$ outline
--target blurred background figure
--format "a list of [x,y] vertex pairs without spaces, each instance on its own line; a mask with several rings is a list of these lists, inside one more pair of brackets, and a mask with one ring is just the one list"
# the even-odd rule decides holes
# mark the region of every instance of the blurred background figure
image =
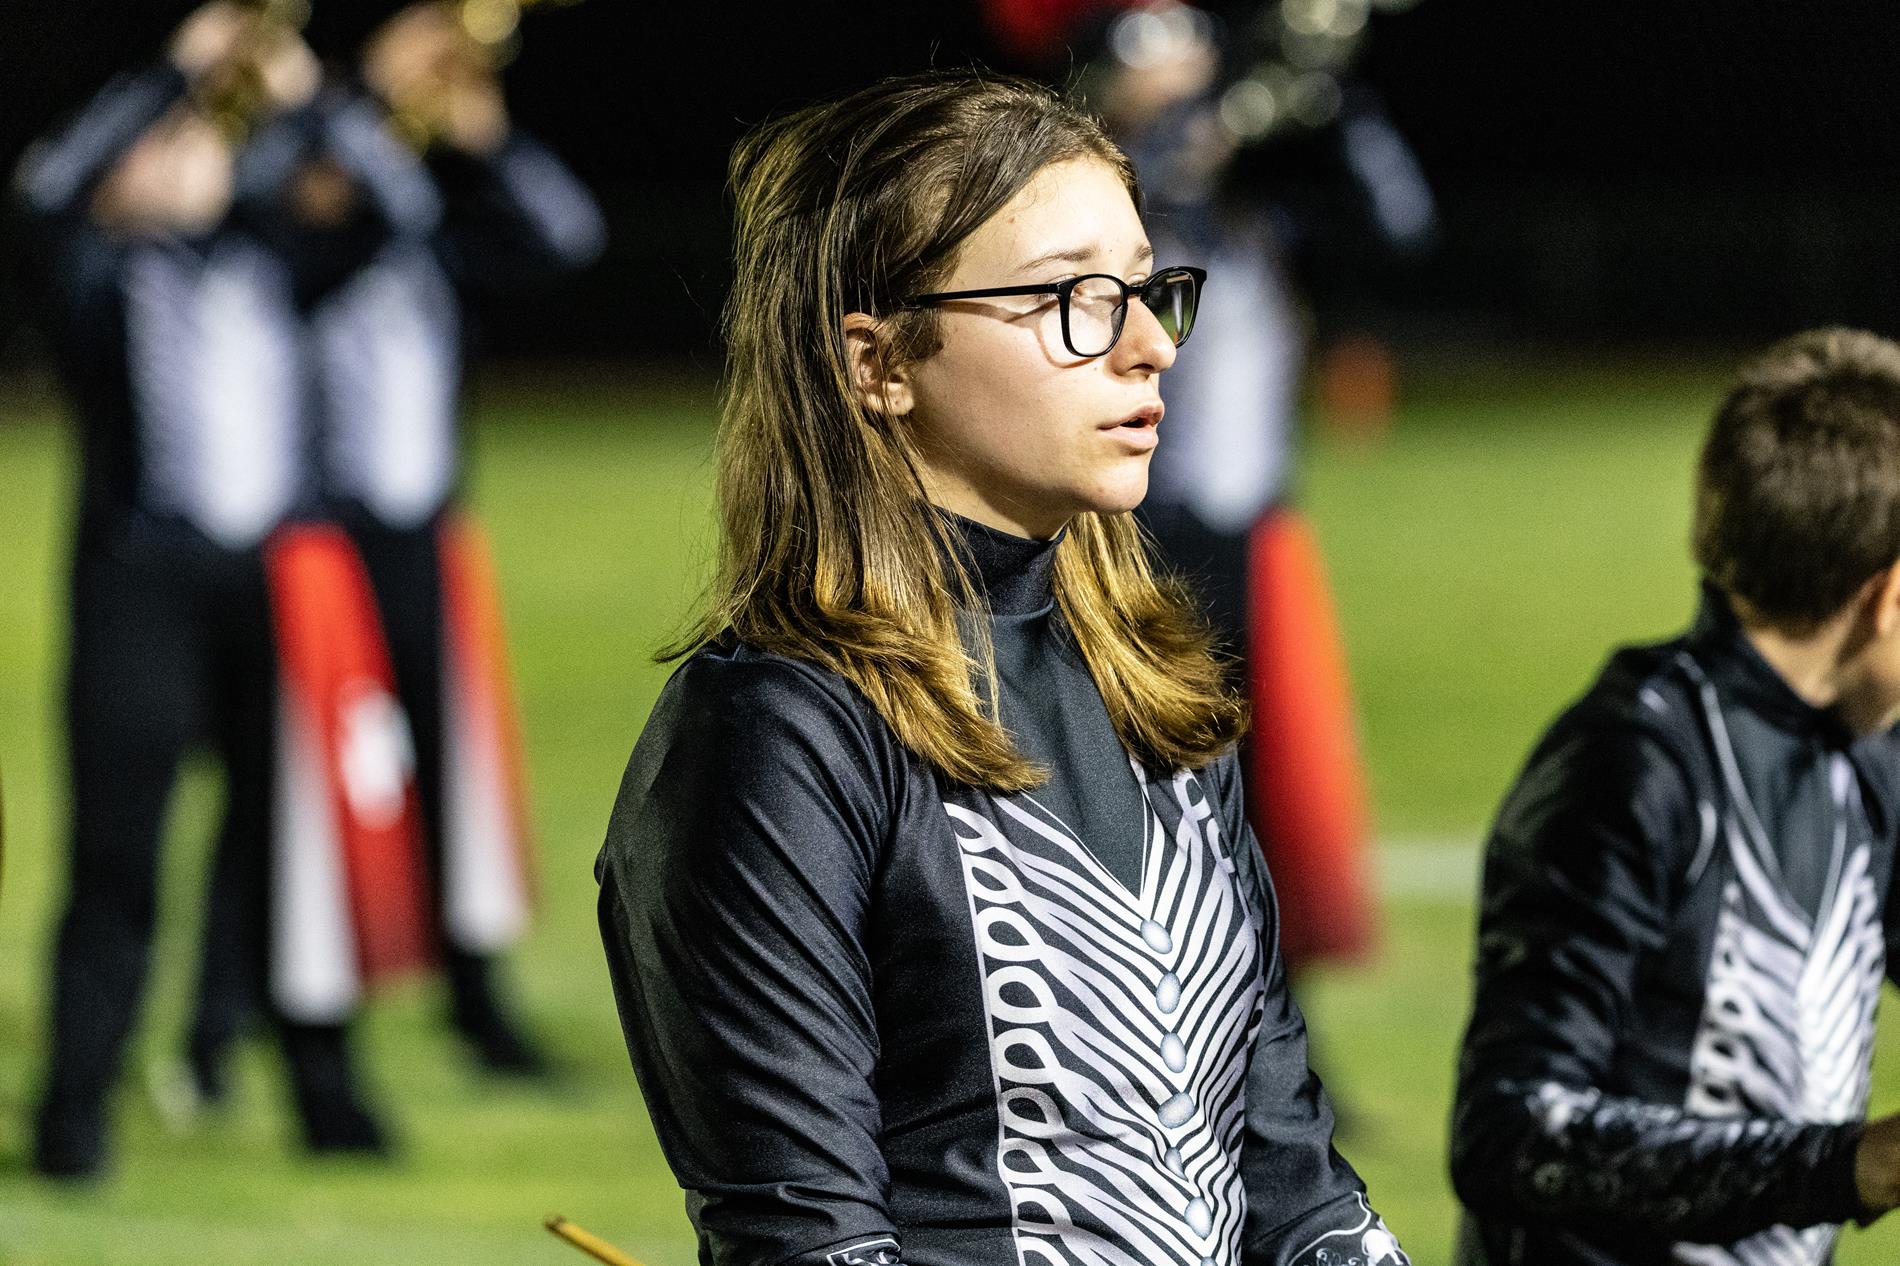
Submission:
[[1209,269],[1197,337],[1163,381],[1166,439],[1156,452],[1143,517],[1168,563],[1197,586],[1214,627],[1240,662],[1255,717],[1246,755],[1249,815],[1269,862],[1282,914],[1281,944],[1291,967],[1363,955],[1374,941],[1376,910],[1369,879],[1370,820],[1344,654],[1315,538],[1293,503],[1298,416],[1307,363],[1308,322],[1293,281],[1296,264],[1345,235],[1387,253],[1420,251],[1433,231],[1433,202],[1415,161],[1369,89],[1351,84],[1349,68],[1373,8],[1371,0],[1289,0],[1205,9],[1169,0],[1135,4],[1065,0],[986,0],[998,41],[1023,60],[1060,72],[1068,48],[1081,59],[1080,84],[1137,164],[1159,263],[1189,262]]
[[[469,327],[464,304],[504,300],[591,262],[605,242],[601,219],[590,196],[553,154],[511,123],[498,74],[513,47],[519,5],[467,1],[413,4],[381,24],[362,49],[359,79],[325,89],[304,125],[286,119],[284,147],[309,162],[339,163],[343,122],[367,116],[400,147],[354,147],[380,156],[388,183],[424,171],[439,198],[442,215],[383,221],[347,276],[319,279],[307,324],[318,424],[315,445],[326,512],[347,530],[366,566],[390,652],[397,694],[412,738],[427,870],[432,882],[436,948],[449,986],[448,1019],[483,1068],[530,1077],[546,1071],[546,1059],[505,1000],[492,961],[526,930],[529,911],[529,858],[519,752],[493,583],[481,534],[455,501],[461,470],[458,408]],[[223,935],[230,919],[207,923],[200,994],[186,1050],[198,1093],[213,1102],[224,1097],[229,1045],[256,1013],[224,965],[241,956]],[[246,905],[239,878],[220,859],[210,899],[214,910]]]
[[[70,783],[70,873],[54,956],[49,1043],[32,1162],[49,1176],[91,1177],[106,1164],[111,1094],[145,983],[155,917],[158,840],[181,758],[201,741],[215,748],[226,783],[219,851],[259,867],[270,835],[275,665],[261,546],[275,527],[313,501],[299,290],[308,280],[246,203],[280,201],[332,250],[323,181],[260,164],[252,133],[266,120],[308,106],[319,88],[319,65],[298,34],[297,15],[281,7],[218,2],[199,8],[179,29],[162,64],[114,79],[71,125],[33,148],[18,171],[18,192],[43,243],[48,331],[83,442],[83,471],[71,574],[67,717]],[[352,1093],[345,1028],[275,1016],[308,1145],[317,1150],[375,1149],[381,1141],[374,1119]],[[240,929],[263,920],[256,902],[237,915]],[[262,954],[262,939],[239,930],[235,942]]]

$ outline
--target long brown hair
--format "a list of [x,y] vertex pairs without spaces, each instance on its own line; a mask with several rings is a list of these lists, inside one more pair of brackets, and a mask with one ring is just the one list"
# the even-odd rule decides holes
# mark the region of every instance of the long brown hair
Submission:
[[[836,671],[859,689],[905,745],[955,780],[1010,792],[1039,784],[1045,773],[1019,753],[994,717],[995,671],[984,620],[957,620],[982,601],[925,496],[909,422],[867,409],[852,386],[842,323],[854,311],[880,316],[879,353],[891,365],[915,363],[940,345],[936,314],[904,308],[903,296],[928,291],[953,269],[958,247],[1049,163],[1086,158],[1107,164],[1137,196],[1133,169],[1097,121],[1051,90],[1024,80],[962,72],[897,78],[765,124],[737,145],[729,170],[736,203],[735,279],[723,319],[729,357],[716,474],[723,532],[718,569],[703,614],[663,660],[725,636]],[[1238,740],[1246,717],[1184,592],[1154,574],[1132,515],[1080,514],[1058,547],[1054,582],[1059,606],[1125,748],[1151,769],[1198,768]]]

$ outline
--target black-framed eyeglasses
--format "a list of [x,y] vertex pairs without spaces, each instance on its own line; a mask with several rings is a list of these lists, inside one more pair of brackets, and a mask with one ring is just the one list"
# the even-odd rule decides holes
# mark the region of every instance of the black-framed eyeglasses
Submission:
[[1129,295],[1137,295],[1177,347],[1186,341],[1193,326],[1206,270],[1194,267],[1178,266],[1161,269],[1136,286],[1109,274],[1088,274],[1053,283],[931,293],[912,296],[903,301],[907,307],[922,307],[955,300],[1026,295],[1054,295],[1058,298],[1063,342],[1076,357],[1091,358],[1105,355],[1117,342],[1124,328]]

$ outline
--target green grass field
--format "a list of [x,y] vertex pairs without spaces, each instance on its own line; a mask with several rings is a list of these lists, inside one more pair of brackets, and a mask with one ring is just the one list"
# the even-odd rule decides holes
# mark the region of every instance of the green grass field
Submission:
[[[164,926],[145,1023],[122,1094],[117,1173],[96,1190],[61,1191],[25,1176],[26,1115],[38,1072],[48,920],[61,883],[57,713],[61,568],[71,463],[67,436],[46,406],[0,402],[0,769],[4,773],[7,852],[0,929],[0,1265],[17,1266],[580,1262],[538,1228],[543,1215],[562,1211],[654,1266],[686,1266],[695,1255],[678,1194],[654,1145],[624,1053],[596,940],[590,868],[622,765],[665,672],[649,661],[693,597],[708,553],[709,401],[697,390],[597,384],[543,404],[524,388],[487,393],[477,407],[474,500],[493,537],[508,610],[539,834],[543,917],[514,962],[524,1006],[573,1073],[559,1092],[521,1090],[478,1077],[439,1027],[440,996],[419,984],[380,999],[366,1023],[365,1056],[405,1142],[398,1164],[311,1163],[295,1155],[275,1054],[265,1045],[244,1053],[233,1109],[181,1133],[164,1124],[145,1082],[176,1046],[216,781],[197,769],[181,785],[166,858]],[[1481,367],[1423,374],[1385,442],[1314,440],[1304,495],[1325,544],[1348,635],[1389,878],[1385,950],[1370,968],[1312,980],[1305,996],[1326,1069],[1354,1113],[1346,1150],[1420,1266],[1445,1266],[1455,1217],[1442,1159],[1454,1047],[1466,1004],[1471,854],[1457,845],[1474,839],[1534,734],[1586,682],[1612,642],[1668,634],[1687,617],[1693,594],[1685,547],[1690,452],[1720,383],[1720,368],[1524,372]],[[1848,1236],[1843,1266],[1893,1262],[1900,1253],[1900,1227]],[[1900,1064],[1885,1041],[1874,1108],[1900,1108]]]

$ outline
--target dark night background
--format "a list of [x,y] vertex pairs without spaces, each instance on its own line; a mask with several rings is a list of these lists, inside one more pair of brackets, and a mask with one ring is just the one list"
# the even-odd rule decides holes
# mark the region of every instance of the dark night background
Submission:
[[[1893,216],[1900,156],[1892,71],[1900,41],[1900,7],[1868,0],[1805,5],[1427,0],[1405,13],[1375,16],[1361,69],[1419,153],[1441,201],[1442,239],[1428,262],[1376,276],[1379,318],[1398,339],[1421,338],[1700,342],[1756,339],[1820,321],[1848,321],[1890,331],[1900,324],[1900,227]],[[1003,60],[988,44],[974,3],[652,4],[589,0],[576,7],[528,16],[523,53],[507,74],[517,118],[559,147],[602,197],[614,231],[611,255],[562,303],[558,322],[537,305],[491,316],[497,345],[515,353],[637,362],[717,363],[712,328],[723,285],[726,217],[721,184],[726,149],[745,126],[781,109],[902,69]],[[190,4],[92,0],[7,0],[0,21],[0,163],[9,167],[30,138],[75,107],[116,68],[153,56]],[[320,54],[340,57],[393,4],[319,0],[308,35]],[[37,362],[10,233],[0,298],[0,366],[17,370]]]

